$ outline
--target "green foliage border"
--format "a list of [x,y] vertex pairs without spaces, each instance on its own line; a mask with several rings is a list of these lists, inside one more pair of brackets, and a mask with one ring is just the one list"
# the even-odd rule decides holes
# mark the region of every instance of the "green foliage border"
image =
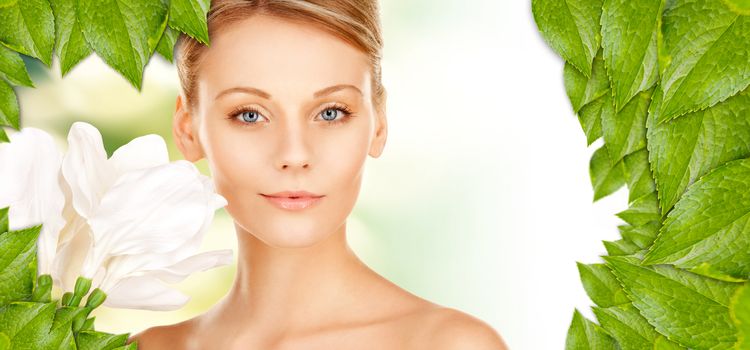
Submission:
[[589,167],[595,202],[627,185],[629,209],[616,214],[626,223],[617,227],[623,239],[603,242],[607,252],[600,264],[577,263],[582,284],[595,306],[591,307],[599,323],[591,322],[575,309],[566,340],[566,349],[750,349],[750,281],[750,224],[750,88],[750,2],[746,0],[531,0],[531,11],[543,39],[565,62],[563,73],[567,95],[585,134],[588,146],[601,137],[605,142],[592,155]]

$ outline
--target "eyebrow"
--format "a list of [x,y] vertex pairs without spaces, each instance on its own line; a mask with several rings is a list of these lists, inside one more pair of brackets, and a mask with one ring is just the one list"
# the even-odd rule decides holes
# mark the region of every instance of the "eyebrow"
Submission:
[[[217,100],[221,97],[228,94],[233,93],[242,92],[256,95],[265,99],[269,100],[273,97],[269,93],[259,89],[253,87],[245,86],[241,86],[237,87],[233,87],[225,90],[216,95],[215,100]],[[360,95],[363,95],[360,89],[353,85],[347,84],[339,84],[324,88],[314,93],[312,97],[317,98],[327,95],[339,90],[348,89],[353,89],[357,91]]]

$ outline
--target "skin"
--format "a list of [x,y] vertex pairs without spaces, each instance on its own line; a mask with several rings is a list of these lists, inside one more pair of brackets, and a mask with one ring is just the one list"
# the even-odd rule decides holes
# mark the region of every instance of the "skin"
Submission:
[[[429,302],[398,287],[369,268],[351,250],[346,239],[346,219],[358,198],[366,157],[379,158],[387,139],[386,113],[372,104],[370,67],[365,53],[315,26],[259,14],[227,26],[211,38],[211,46],[200,65],[196,104],[193,109],[178,95],[173,125],[174,137],[185,159],[194,162],[206,157],[218,192],[228,200],[227,210],[234,219],[239,248],[236,278],[228,294],[205,313],[177,324],[150,328],[130,337],[129,342],[138,341],[140,349],[345,349],[507,349],[498,333],[481,320],[460,311]],[[304,190],[325,196],[316,205],[297,212],[277,208],[261,195],[287,190]],[[254,87],[271,94],[269,99],[239,89],[217,98],[224,90],[237,87]],[[334,91],[324,96],[313,97],[314,92],[340,83],[355,86]],[[250,112],[231,117],[233,109],[253,105],[259,113]],[[338,107],[343,105],[353,111],[351,119]],[[323,114],[344,122],[333,124],[323,118]]]

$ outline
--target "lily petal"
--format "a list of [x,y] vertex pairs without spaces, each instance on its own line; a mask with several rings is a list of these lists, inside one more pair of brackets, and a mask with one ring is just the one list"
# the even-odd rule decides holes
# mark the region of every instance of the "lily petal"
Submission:
[[[205,176],[199,176],[203,187],[203,192],[206,196],[207,205],[203,224],[196,234],[189,240],[188,240],[176,250],[170,263],[161,263],[153,266],[166,266],[178,261],[182,260],[194,254],[198,251],[206,233],[214,218],[216,210],[225,207],[228,203],[224,197],[215,192],[215,187],[213,181],[209,178]],[[150,268],[147,264],[146,268]]]
[[[113,283],[122,278],[168,268],[173,265],[180,269],[179,265],[183,260],[196,259],[195,255],[199,250],[204,236],[213,220],[215,211],[227,204],[226,198],[214,192],[213,182],[208,177],[200,177],[204,187],[204,194],[208,203],[205,209],[205,217],[202,225],[194,235],[186,240],[174,250],[166,253],[127,254],[112,257],[106,264],[107,272],[102,289],[106,289]],[[227,250],[214,253],[221,255],[221,266],[232,262],[232,250]]]
[[62,154],[49,134],[37,128],[24,128],[19,132],[9,135],[10,143],[0,144],[0,207],[9,207],[9,229],[14,230],[39,224],[43,224],[38,241],[38,274],[50,274],[53,257],[56,251],[59,233],[65,222],[62,213],[65,202],[65,196],[61,188],[62,179],[60,169]]
[[[110,257],[106,262],[106,275],[100,287],[105,291],[120,279],[132,276],[158,272],[158,276],[164,281],[170,283],[183,279],[194,272],[203,271],[215,267],[231,264],[233,260],[233,251],[230,249],[213,251],[197,254],[205,228],[184,244],[172,252],[151,254],[147,253],[141,254],[129,254]],[[211,223],[211,218],[207,218],[207,223]],[[198,241],[198,245],[193,245],[194,241]],[[170,274],[176,275],[174,277],[166,276]],[[177,275],[183,276],[177,280]]]
[[163,284],[164,283],[152,276],[135,276],[120,280],[116,285],[107,292],[107,297],[104,302],[104,305],[111,307],[160,311],[169,311],[178,309],[185,305],[191,298],[184,294]]
[[109,160],[112,164],[117,174],[123,174],[129,171],[147,168],[165,164],[169,162],[169,158],[166,144],[163,138],[155,134],[151,134],[136,138],[117,149]]
[[133,267],[132,271],[139,270],[151,270],[175,264],[195,254],[199,251],[205,235],[209,228],[215,215],[216,210],[226,206],[228,202],[224,197],[214,192],[215,190],[213,182],[210,178],[203,176],[199,176],[203,185],[203,192],[206,197],[207,204],[203,224],[192,237],[188,239],[173,251],[168,254],[151,254],[141,259],[141,264]]
[[[181,281],[193,273],[204,271],[217,267],[231,264],[233,261],[233,251],[229,249],[210,251],[190,256],[176,263],[169,265],[158,265],[153,261],[168,261],[170,254],[124,255],[114,257],[107,263],[108,268],[106,276],[99,287],[106,292],[119,280],[133,276],[148,275],[153,276],[167,283],[176,283]],[[151,262],[152,267],[147,268],[143,268],[143,262]]]
[[76,280],[80,273],[85,258],[92,245],[90,229],[84,218],[77,217],[70,221],[62,232],[69,236],[67,240],[59,242],[57,254],[54,259],[52,271],[53,282],[61,287],[64,291],[73,291]]
[[75,122],[69,130],[68,139],[69,147],[62,164],[62,172],[71,189],[73,205],[77,212],[85,218],[89,218],[94,210],[98,205],[107,189],[115,179],[115,171],[107,160],[107,155],[104,148],[101,135],[97,129],[90,124],[82,122]]
[[88,278],[107,257],[126,254],[163,253],[172,252],[200,231],[205,225],[206,208],[212,204],[205,193],[202,176],[193,164],[183,160],[151,168],[131,171],[121,176],[103,197],[100,205],[89,219],[89,224],[92,230],[94,244],[97,248],[90,251],[83,268],[82,275]]
[[211,251],[192,256],[181,261],[173,265],[149,272],[148,274],[168,283],[177,283],[183,280],[190,275],[196,272],[202,272],[216,267],[228,265],[233,262],[233,251],[230,249],[225,249],[221,250]]

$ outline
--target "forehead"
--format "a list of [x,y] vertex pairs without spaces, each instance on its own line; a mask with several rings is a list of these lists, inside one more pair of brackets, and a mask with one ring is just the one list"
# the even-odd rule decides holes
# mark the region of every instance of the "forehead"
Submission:
[[199,74],[199,87],[212,98],[223,89],[239,86],[251,86],[270,92],[273,96],[298,93],[304,93],[308,99],[313,92],[328,86],[339,84],[351,84],[360,88],[364,94],[369,93],[370,69],[366,54],[341,39],[311,24],[263,15],[254,15],[246,19],[229,24],[214,35],[202,61]]

